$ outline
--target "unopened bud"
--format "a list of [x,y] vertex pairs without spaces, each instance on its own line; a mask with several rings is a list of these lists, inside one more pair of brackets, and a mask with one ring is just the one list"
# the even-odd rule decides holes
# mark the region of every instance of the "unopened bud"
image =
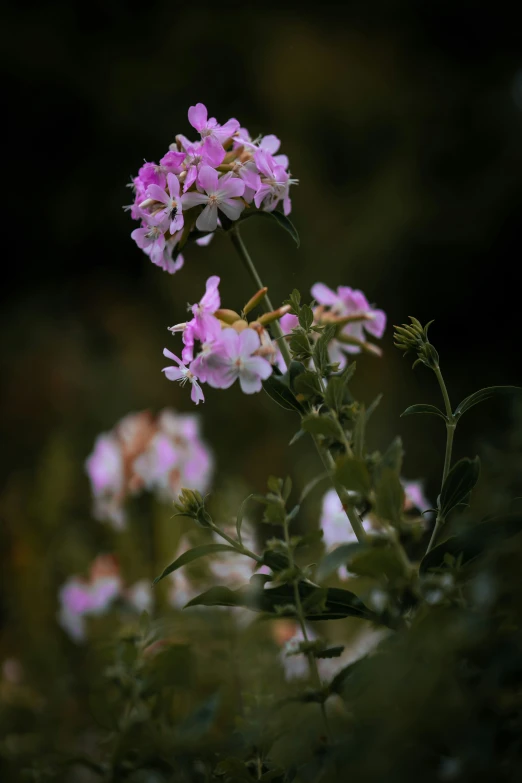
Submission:
[[260,324],[265,325],[279,319],[291,311],[292,307],[293,306],[289,305],[284,305],[277,309],[271,312],[264,314],[257,319]]
[[225,323],[229,325],[233,325],[236,321],[241,320],[241,316],[236,312],[232,310],[228,309],[219,309],[215,311],[214,316]]
[[183,322],[170,327],[168,327],[168,332],[169,331],[174,334],[174,333],[183,332],[188,324],[185,322]]
[[144,209],[150,206],[154,203],[155,203],[155,200],[151,198],[147,198],[138,205],[140,209]]
[[265,297],[268,291],[268,287],[263,287],[250,299],[244,307],[243,311],[245,315],[252,311]]

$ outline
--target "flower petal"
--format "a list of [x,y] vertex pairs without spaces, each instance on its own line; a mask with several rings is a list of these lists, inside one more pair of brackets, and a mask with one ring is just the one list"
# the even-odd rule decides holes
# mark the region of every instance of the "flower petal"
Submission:
[[201,131],[205,127],[207,123],[208,113],[207,109],[204,104],[199,103],[195,106],[191,106],[188,111],[188,118],[189,122],[196,130]]
[[244,359],[251,356],[255,350],[259,349],[260,343],[260,339],[257,333],[253,329],[247,328],[242,331],[238,336],[238,341],[239,355]]
[[231,220],[237,220],[240,216],[245,207],[244,203],[238,199],[231,199],[227,198],[219,202],[219,209]]
[[335,305],[339,300],[338,295],[324,284],[320,283],[315,283],[311,289],[311,294],[320,304],[330,306]]
[[243,195],[245,187],[245,182],[237,177],[227,178],[228,179],[221,178],[218,184],[218,189],[217,194],[219,198],[230,198],[239,197]]
[[216,203],[212,204],[208,204],[198,218],[196,224],[197,229],[203,232],[213,232],[217,227],[217,221],[218,211]]
[[179,197],[180,190],[180,186],[178,178],[172,173],[167,173],[167,181],[170,197]]
[[199,170],[198,177],[198,184],[208,193],[215,193],[218,188],[218,174],[213,168],[207,165],[202,165]]
[[206,203],[208,202],[208,196],[202,193],[198,193],[194,191],[188,193],[184,193],[180,200],[181,200],[182,208],[184,210],[192,208],[194,206]]

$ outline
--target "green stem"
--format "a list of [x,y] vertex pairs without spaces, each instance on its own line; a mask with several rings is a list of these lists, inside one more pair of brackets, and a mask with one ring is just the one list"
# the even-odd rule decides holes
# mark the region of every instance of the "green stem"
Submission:
[[[308,643],[309,641],[301,599],[299,592],[299,580],[294,578],[293,583],[295,610],[304,641]],[[312,651],[307,653],[309,665],[317,688],[320,693],[323,687],[318,668],[317,661]],[[293,549],[290,539],[288,523],[288,517],[285,517],[284,526],[284,534],[287,550],[290,570],[294,571],[295,565]],[[324,701],[322,701],[320,706],[327,736],[330,740],[330,731]]]
[[[337,484],[334,479],[335,464],[329,452],[324,453],[316,435],[312,437],[321,460],[329,475],[350,523],[359,542],[364,543],[368,540],[361,521],[354,507],[348,492]],[[260,289],[265,287],[249,254],[240,234],[237,223],[229,232],[233,246],[238,254],[256,286]],[[288,368],[292,360],[284,335],[277,319],[272,324],[286,367]],[[269,297],[265,295],[262,304],[266,312],[272,312],[274,308]],[[322,377],[320,383],[323,384]],[[346,448],[350,448],[348,443]]]
[[232,546],[235,548],[238,553],[249,557],[259,563],[263,562],[262,558],[244,546],[227,534],[216,525],[212,522],[211,526],[214,531],[215,532]]
[[[243,241],[239,232],[239,226],[236,224],[229,232],[233,246],[238,254],[256,286],[260,289],[265,287]],[[290,365],[291,358],[284,334],[277,319],[271,323],[273,329],[285,363],[287,367]],[[275,310],[267,293],[262,302],[263,309],[268,313]]]
[[[453,414],[448,392],[439,366],[437,363],[433,368],[439,384],[443,398],[446,412],[446,446],[441,488],[443,487],[451,468],[453,441],[457,422]],[[427,549],[427,553],[432,549],[445,522],[443,515],[438,511],[434,529]]]

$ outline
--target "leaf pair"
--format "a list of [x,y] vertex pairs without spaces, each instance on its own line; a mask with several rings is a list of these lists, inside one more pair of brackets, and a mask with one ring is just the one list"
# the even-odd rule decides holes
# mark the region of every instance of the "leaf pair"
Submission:
[[[472,394],[466,398],[458,405],[453,413],[453,417],[457,420],[467,411],[476,405],[493,397],[522,392],[522,388],[515,386],[493,386],[484,388]],[[439,409],[435,406],[427,404],[416,404],[407,408],[401,415],[401,417],[414,414],[429,414],[438,416],[447,421],[448,417]]]

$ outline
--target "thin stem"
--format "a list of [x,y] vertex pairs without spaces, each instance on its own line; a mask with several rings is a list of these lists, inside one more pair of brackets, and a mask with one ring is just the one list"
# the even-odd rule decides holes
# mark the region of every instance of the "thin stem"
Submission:
[[[448,392],[439,366],[437,363],[433,368],[439,384],[443,398],[446,412],[446,445],[441,490],[448,476],[451,466],[452,452],[454,435],[457,422],[453,414]],[[445,518],[439,509],[432,535],[427,550],[427,554],[434,546],[437,538],[445,522]]]
[[[364,543],[368,540],[361,521],[354,507],[348,492],[343,488],[337,485],[333,477],[335,469],[335,464],[329,452],[324,453],[319,443],[317,436],[313,436],[314,443],[321,459],[331,479],[350,523],[359,542]],[[233,245],[256,286],[260,289],[265,287],[249,254],[240,234],[237,223],[229,232]],[[288,369],[291,362],[291,356],[282,330],[277,320],[272,323],[285,365]],[[272,312],[274,308],[269,297],[265,295],[262,304],[266,312]],[[325,390],[323,380],[318,374],[323,391]],[[345,438],[347,448],[350,448]]]
[[256,554],[244,546],[227,534],[216,525],[212,522],[211,526],[214,531],[221,537],[226,540],[229,544],[235,548],[238,553],[249,557],[253,559],[259,563],[263,562],[263,558]]
[[[309,641],[301,599],[299,592],[298,579],[294,578],[293,583],[295,610],[304,641],[308,643]],[[323,687],[318,668],[317,661],[312,651],[306,653],[309,664],[315,683],[317,690],[321,691]],[[287,550],[290,570],[293,571],[295,567],[293,548],[290,539],[288,521],[288,517],[285,517],[284,526],[284,534]],[[330,740],[330,731],[324,702],[321,700],[321,710],[327,736]]]
[[[256,286],[260,289],[265,287],[243,241],[239,232],[239,226],[235,225],[229,233],[233,245]],[[276,339],[280,348],[283,359],[287,367],[290,365],[291,359],[285,337],[278,320],[274,320],[271,325],[276,335]],[[261,304],[266,313],[273,312],[274,308],[268,294],[266,294]]]

